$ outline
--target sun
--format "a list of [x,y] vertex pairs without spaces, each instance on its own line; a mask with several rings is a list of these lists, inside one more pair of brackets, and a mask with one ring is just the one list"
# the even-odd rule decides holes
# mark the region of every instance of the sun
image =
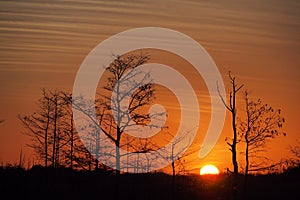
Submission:
[[210,165],[207,165],[203,166],[200,170],[200,175],[214,174],[218,174],[220,173],[218,168],[216,166],[212,165],[208,164]]

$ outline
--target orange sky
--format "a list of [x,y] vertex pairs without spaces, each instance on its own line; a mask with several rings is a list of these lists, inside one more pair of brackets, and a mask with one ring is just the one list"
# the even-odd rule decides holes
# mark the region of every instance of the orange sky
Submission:
[[[5,119],[4,123],[0,124],[0,162],[17,162],[21,147],[26,152],[26,156],[30,157],[30,150],[26,145],[29,139],[20,133],[22,129],[20,122],[16,118],[16,114],[29,114],[35,110],[35,102],[40,96],[40,88],[55,88],[71,91],[76,73],[81,63],[90,50],[102,41],[110,36],[131,28],[150,26],[170,28],[181,32],[191,37],[197,41],[205,48],[215,61],[224,79],[226,88],[229,89],[227,74],[228,70],[232,71],[243,84],[250,90],[252,97],[261,97],[265,103],[269,103],[276,108],[281,108],[286,119],[285,129],[289,136],[276,139],[269,146],[269,157],[275,160],[289,156],[288,145],[293,145],[299,136],[298,123],[299,102],[300,94],[299,90],[300,64],[299,58],[300,42],[300,3],[292,0],[281,1],[277,0],[247,0],[242,3],[232,0],[226,1],[216,0],[206,1],[186,0],[174,0],[110,1],[76,0],[72,1],[64,0],[40,1],[31,0],[27,1],[0,1],[0,90],[1,94],[0,103],[0,119]],[[230,166],[230,154],[224,140],[231,133],[229,127],[226,125],[215,148],[205,159],[200,160],[195,157],[189,168],[198,168],[206,163],[216,164],[221,170]],[[229,115],[224,123],[229,124],[230,120]],[[199,140],[204,136],[199,134]]]

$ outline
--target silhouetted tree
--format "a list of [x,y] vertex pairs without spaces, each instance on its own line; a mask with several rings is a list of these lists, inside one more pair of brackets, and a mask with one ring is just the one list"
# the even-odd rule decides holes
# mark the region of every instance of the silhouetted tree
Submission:
[[238,174],[237,152],[236,149],[236,148],[238,140],[237,130],[236,123],[237,110],[236,105],[236,98],[237,92],[244,86],[242,85],[238,85],[234,76],[232,76],[230,70],[229,72],[229,77],[232,88],[230,92],[229,103],[226,103],[224,98],[223,97],[220,93],[219,88],[218,89],[220,97],[224,105],[231,114],[232,122],[232,126],[233,134],[232,143],[228,142],[226,143],[230,146],[230,150],[232,153],[232,161],[234,169],[233,173],[236,175]]
[[52,122],[53,132],[52,137],[50,143],[52,146],[52,158],[51,156],[52,162],[52,167],[56,167],[59,165],[60,149],[60,148],[66,144],[66,143],[61,144],[61,140],[65,137],[61,135],[65,133],[63,130],[62,126],[64,125],[64,121],[65,119],[63,118],[64,114],[64,106],[65,102],[60,91],[49,91],[49,95],[45,96],[46,99],[49,100],[52,106],[52,115],[50,115],[50,118]]
[[[51,162],[52,167],[56,167],[60,165],[64,162],[66,157],[65,153],[66,153],[65,149],[71,148],[70,152],[73,154],[74,146],[75,130],[73,124],[73,118],[71,110],[71,105],[67,99],[70,95],[63,91],[51,90],[42,89],[42,97],[38,101],[37,105],[38,105],[37,111],[32,114],[23,116],[19,115],[18,116],[26,130],[25,134],[27,135],[32,139],[32,143],[27,145],[34,149],[38,153],[39,157],[44,159],[44,164],[47,168],[49,160]],[[70,164],[72,167],[73,163],[73,156],[70,156],[71,161]]]
[[[263,151],[267,143],[268,142],[275,137],[281,134],[285,136],[286,135],[282,130],[282,126],[285,121],[283,117],[281,117],[281,109],[275,110],[267,104],[263,104],[261,98],[255,101],[249,99],[248,91],[244,92],[246,115],[246,119],[240,122],[239,126],[239,130],[241,139],[245,144],[245,174],[247,177],[249,170],[253,167],[250,163],[250,157],[259,157],[259,152]],[[258,170],[256,168],[252,170]]]
[[35,112],[31,115],[24,116],[18,115],[19,120],[20,119],[27,131],[24,133],[27,135],[32,139],[32,143],[27,145],[32,148],[33,148],[40,157],[44,159],[44,164],[46,168],[48,166],[49,152],[48,154],[49,148],[49,138],[50,132],[52,128],[52,122],[51,115],[53,111],[53,107],[51,101],[49,97],[49,93],[44,89],[42,91],[42,96],[38,101],[38,108],[36,112]]
[[[104,115],[103,110],[99,113],[98,118],[99,122],[91,117],[94,108],[99,111],[98,103],[100,100],[96,99],[96,104],[93,102],[83,100],[81,96],[77,98],[73,97],[69,99],[73,108],[83,113],[87,117],[92,120],[92,124],[89,124],[88,131],[80,136],[80,139],[84,140],[84,144],[80,142],[73,147],[78,149],[79,154],[74,154],[76,162],[83,168],[88,170],[92,170],[93,166],[97,171],[99,164],[98,160],[99,156],[100,142],[100,134],[102,119]],[[85,127],[78,127],[80,132],[80,128],[87,128]],[[75,136],[79,137],[77,132]],[[95,154],[95,158],[93,155],[91,154]]]
[[[97,98],[96,102],[87,102],[81,101],[79,96],[77,99],[73,100],[74,108],[80,111],[85,115],[92,120],[93,124],[98,131],[95,134],[96,138],[100,129],[104,134],[115,146],[115,152],[110,155],[106,155],[106,156],[115,158],[115,163],[118,175],[120,172],[120,157],[126,155],[120,155],[120,148],[126,145],[126,140],[122,141],[122,137],[124,130],[133,124],[142,125],[147,125],[150,118],[149,114],[142,114],[141,109],[142,108],[150,103],[154,96],[154,89],[151,82],[145,83],[146,80],[149,79],[149,75],[140,71],[136,71],[137,68],[149,60],[150,56],[142,54],[138,55],[133,54],[125,56],[116,56],[113,62],[106,68],[107,78],[107,84],[101,89],[104,89]],[[94,105],[96,109],[97,115],[97,121],[91,118],[91,109]],[[121,101],[129,96],[130,99],[125,109]],[[132,78],[138,76],[142,76],[141,81],[137,81]],[[121,85],[126,86],[126,91],[121,91]],[[110,95],[115,91],[115,96]],[[100,144],[101,148],[105,148],[105,147]],[[98,152],[96,143],[96,153]],[[115,119],[113,114],[116,114]],[[89,132],[90,137],[92,136]]]
[[[189,145],[191,141],[185,143],[185,146],[182,146],[182,142],[181,144],[180,142],[189,137],[190,131],[185,131],[181,136],[176,138],[171,141],[171,147],[170,152],[165,152],[165,155],[168,155],[167,160],[169,159],[171,162],[171,167],[173,179],[174,179],[176,175],[185,170],[184,161],[185,163],[185,158],[196,152],[198,150],[192,150],[192,149]],[[167,132],[170,137],[174,139],[174,135],[168,132]],[[185,149],[189,147],[189,150],[185,152],[184,151]],[[177,149],[177,151],[174,150]]]
[[233,183],[233,198],[236,199],[237,180],[238,172],[237,152],[236,148],[238,141],[237,127],[236,120],[237,116],[236,99],[237,92],[243,87],[243,83],[242,85],[237,84],[236,81],[235,77],[231,75],[231,73],[229,70],[229,77],[232,89],[231,90],[229,96],[229,103],[226,103],[225,99],[224,98],[221,94],[219,88],[218,89],[219,95],[223,103],[227,110],[231,113],[232,123],[232,127],[233,135],[232,142],[227,142],[230,148],[230,150],[232,154],[232,163],[234,168],[233,172],[234,176]]
[[[137,56],[135,55],[130,55],[125,57],[117,56],[113,63],[106,69],[111,75],[108,79],[108,84],[104,87],[108,92],[112,92],[116,86],[116,94],[115,98],[111,99],[111,95],[103,97],[107,100],[105,105],[107,109],[117,114],[115,123],[110,123],[113,118],[112,114],[109,114],[106,118],[113,131],[109,132],[105,131],[106,135],[115,143],[116,149],[116,169],[120,171],[120,156],[121,138],[125,128],[129,125],[130,121],[134,121],[136,125],[137,124],[144,124],[147,119],[150,119],[148,114],[143,115],[139,109],[145,105],[149,104],[153,97],[153,93],[154,91],[151,83],[145,84],[141,81],[142,82],[136,82],[130,79],[132,77],[137,76],[139,72],[135,72],[134,69],[145,63],[145,62],[149,60],[149,56],[141,54]],[[121,100],[131,94],[132,94],[131,99],[125,113],[122,111],[121,104]],[[121,84],[126,84],[128,89],[126,92],[121,92],[120,89]],[[147,75],[144,75],[143,80],[148,79]],[[125,123],[122,123],[122,121],[125,120]],[[130,72],[125,75],[129,70]]]
[[275,110],[267,104],[262,103],[261,99],[254,101],[249,99],[249,95],[247,91],[244,92],[246,114],[246,119],[241,121],[239,124],[239,134],[241,141],[245,143],[245,167],[244,190],[245,197],[247,192],[248,175],[249,171],[256,171],[261,170],[270,169],[275,166],[274,164],[270,166],[265,166],[261,163],[256,165],[250,164],[250,158],[260,158],[262,157],[258,154],[265,149],[267,142],[274,138],[280,134],[287,135],[281,130],[285,120],[281,115],[281,109]]
[[60,111],[63,113],[63,117],[62,126],[61,128],[63,132],[65,137],[64,140],[66,143],[65,148],[62,149],[63,153],[63,156],[65,160],[65,165],[69,166],[72,170],[74,166],[74,162],[76,154],[75,153],[81,149],[79,148],[84,148],[84,146],[80,143],[80,139],[77,132],[76,131],[73,118],[72,105],[72,96],[70,93],[61,91],[61,96],[63,100],[64,105],[63,110]]
[[292,146],[293,145],[289,145],[289,150],[291,154],[291,157],[290,157],[283,159],[281,163],[280,163],[283,170],[283,171],[287,171],[295,169],[300,168],[300,140],[298,139],[296,139],[296,144]]

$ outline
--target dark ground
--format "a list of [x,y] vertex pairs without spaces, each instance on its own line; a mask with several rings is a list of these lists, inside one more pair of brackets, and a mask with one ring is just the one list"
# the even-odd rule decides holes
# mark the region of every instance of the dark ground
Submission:
[[[191,200],[195,199],[214,200],[230,200],[232,191],[231,182],[232,176],[225,174],[206,176],[193,175],[189,176],[177,176],[173,182],[172,176],[161,173],[137,174],[124,174],[117,176],[113,173],[101,171],[96,172],[78,171],[63,168],[55,169],[50,168],[34,167],[30,170],[26,170],[16,167],[2,167],[0,170],[0,199],[98,199],[120,199],[157,200],[161,199],[168,200]],[[265,200],[270,199],[300,199],[300,167],[299,167],[280,174],[250,176],[247,189],[247,198],[243,193],[243,176],[240,175],[238,193],[239,199],[249,199],[254,200],[261,199]],[[9,198],[1,198],[6,196]]]

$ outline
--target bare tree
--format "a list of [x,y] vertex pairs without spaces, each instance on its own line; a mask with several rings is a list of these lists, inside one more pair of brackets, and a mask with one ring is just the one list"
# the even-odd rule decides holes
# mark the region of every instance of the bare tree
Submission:
[[[96,102],[86,102],[78,97],[78,99],[73,101],[74,108],[80,111],[91,120],[92,120],[93,126],[99,130],[95,134],[96,138],[100,131],[115,145],[115,150],[109,155],[101,155],[115,158],[115,165],[119,175],[121,168],[120,158],[127,155],[120,155],[120,148],[126,146],[126,140],[122,140],[122,137],[126,129],[135,125],[148,125],[150,117],[149,114],[143,114],[142,108],[149,104],[154,97],[154,89],[151,82],[147,81],[150,76],[146,73],[136,70],[140,66],[150,59],[149,55],[140,54],[138,55],[132,54],[125,56],[116,56],[113,62],[107,67],[105,72],[107,76],[107,84],[102,89],[101,93],[97,97]],[[91,116],[91,110],[96,107],[97,117],[97,122]],[[99,147],[104,148],[106,147],[96,143],[96,150],[95,147],[93,153],[97,154]],[[123,99],[130,97],[125,109],[122,103]],[[141,80],[137,81],[133,78],[138,76],[142,77]],[[121,87],[125,85],[127,90],[121,90]],[[86,133],[90,135],[86,137],[91,137],[91,133]],[[115,96],[111,96],[114,92]]]
[[[63,101],[63,109],[61,110],[62,118],[61,128],[63,132],[64,137],[63,139],[65,144],[65,148],[62,149],[63,153],[63,156],[65,160],[65,165],[69,166],[72,170],[74,166],[75,153],[77,149],[78,150],[79,150],[77,146],[75,145],[80,144],[80,139],[76,131],[73,118],[72,105],[72,95],[66,92],[61,91],[60,93]],[[79,145],[79,147],[83,147],[83,145]]]
[[231,114],[233,135],[232,142],[227,142],[228,146],[229,145],[232,156],[232,162],[234,170],[233,169],[233,174],[232,189],[232,193],[233,199],[237,199],[237,188],[238,170],[237,153],[237,149],[238,137],[236,120],[237,116],[236,99],[238,91],[245,85],[241,85],[237,84],[236,81],[235,77],[231,75],[231,73],[229,70],[229,77],[232,89],[231,89],[229,97],[229,103],[226,103],[225,99],[224,98],[221,94],[218,85],[217,87],[219,94],[220,97],[223,103],[226,108]]
[[69,141],[69,137],[67,137],[70,133],[70,129],[73,125],[72,115],[69,111],[70,109],[68,104],[65,100],[65,96],[64,92],[55,90],[51,91],[51,90],[42,89],[42,97],[38,101],[38,106],[37,111],[32,114],[23,116],[19,115],[18,116],[26,130],[25,134],[29,136],[32,140],[32,143],[28,145],[34,149],[38,153],[39,157],[44,159],[44,164],[47,168],[49,160],[51,162],[51,166],[56,167],[60,165],[61,161],[64,157],[62,149],[68,145]]
[[53,123],[53,134],[51,139],[52,149],[52,158],[51,156],[52,163],[52,167],[54,167],[58,166],[59,160],[59,155],[60,143],[59,145],[60,139],[59,120],[60,117],[62,116],[60,110],[60,101],[59,94],[57,91],[51,92],[53,91],[49,91],[50,95],[49,96],[45,96],[46,99],[49,100],[52,106],[52,115],[50,115],[50,118]]
[[[142,172],[149,172],[151,167],[154,160],[145,154],[147,156],[139,156],[139,154],[142,154],[157,150],[160,147],[151,140],[152,139],[146,138],[134,138],[126,136],[127,151],[129,152],[133,152],[132,153],[138,154],[137,158],[133,164],[129,162],[131,158],[130,159],[131,154],[127,154],[127,168],[131,167],[133,168],[135,173],[139,173],[140,168]],[[127,169],[128,173],[129,169]]]
[[75,127],[73,118],[72,101],[72,96],[70,93],[63,91],[58,91],[58,97],[53,95],[53,100],[55,106],[56,104],[56,98],[60,99],[59,100],[59,107],[57,115],[58,117],[57,125],[58,132],[56,137],[57,139],[55,151],[55,158],[57,163],[66,167],[70,167],[72,169],[82,169],[91,171],[93,169],[98,169],[98,160],[93,157],[83,144],[77,132]]
[[244,94],[245,96],[246,118],[245,120],[240,122],[239,126],[239,130],[241,139],[241,141],[245,142],[245,175],[247,176],[249,171],[253,170],[257,171],[257,168],[264,166],[251,166],[249,158],[259,157],[259,152],[264,151],[267,143],[272,139],[281,134],[285,136],[287,134],[282,131],[282,126],[285,121],[283,117],[281,117],[281,109],[275,110],[267,104],[262,103],[261,98],[256,101],[250,100],[247,90]]
[[18,115],[18,117],[23,124],[27,131],[27,132],[24,133],[29,136],[32,140],[32,143],[27,145],[32,148],[37,152],[40,157],[44,159],[44,164],[46,168],[48,165],[49,153],[49,145],[48,147],[49,142],[49,138],[50,132],[52,128],[51,114],[52,112],[52,105],[50,100],[48,97],[48,93],[44,88],[42,91],[42,96],[43,97],[38,100],[38,110],[31,115],[24,116]]
[[24,133],[31,138],[32,142],[28,146],[34,149],[37,154],[43,161],[45,167],[49,166],[50,162],[52,167],[57,167],[62,165],[66,167],[90,170],[97,163],[83,144],[75,128],[73,119],[71,94],[62,91],[42,89],[42,96],[37,103],[37,110],[32,114],[26,115],[24,116],[18,115],[19,118],[26,130]]
[[291,157],[284,159],[284,161],[282,163],[282,167],[283,171],[287,170],[296,169],[300,167],[300,140],[298,139],[296,139],[296,144],[292,146],[290,144],[289,149],[289,150],[291,154]]
[[[190,147],[188,151],[184,152],[189,146],[189,145],[191,141],[188,141],[183,147],[181,141],[182,141],[186,138],[189,138],[190,131],[185,131],[185,132],[175,139],[171,141],[171,147],[170,152],[166,152],[165,154],[169,156],[166,157],[166,159],[171,161],[171,167],[173,179],[174,179],[177,174],[179,174],[180,171],[184,171],[185,165],[184,167],[185,158],[189,156],[197,151],[197,149],[194,150]],[[170,137],[174,139],[174,135],[168,132],[167,132]],[[177,151],[174,150],[177,149]]]
[[281,117],[281,109],[275,110],[267,104],[262,103],[261,99],[254,101],[249,99],[249,95],[247,91],[244,92],[246,115],[246,119],[239,123],[239,134],[241,141],[245,143],[245,168],[244,191],[245,196],[247,192],[248,172],[250,171],[269,170],[277,166],[274,164],[266,166],[263,162],[254,164],[254,162],[250,163],[250,158],[261,159],[266,157],[260,155],[260,152],[264,151],[267,143],[272,139],[281,134],[285,136],[287,134],[282,131],[283,124],[285,121],[283,117]]
[[[104,88],[109,92],[113,92],[116,87],[116,96],[111,99],[111,96],[104,96],[104,99],[106,99],[106,109],[117,114],[116,119],[110,114],[106,115],[104,123],[110,126],[110,132],[104,131],[105,135],[109,137],[115,144],[116,148],[116,165],[117,173],[119,173],[120,167],[120,153],[121,141],[125,128],[127,128],[132,121],[139,125],[146,124],[149,118],[149,114],[141,114],[141,110],[138,110],[142,107],[149,104],[153,97],[154,90],[151,83],[144,84],[143,82],[148,78],[147,74],[143,75],[142,81],[138,82],[131,80],[132,77],[137,76],[139,72],[134,71],[135,69],[150,59],[149,55],[142,55],[144,54],[136,55],[130,55],[125,57],[117,56],[113,63],[106,69],[111,75],[108,79],[108,84]],[[131,95],[131,99],[128,106],[125,110],[127,111],[125,113],[121,107],[121,101],[129,95]],[[126,92],[122,92],[120,88],[122,84],[126,84],[128,89]],[[111,123],[112,119],[116,120],[115,123]],[[129,70],[130,72],[126,74]]]
[[219,88],[218,89],[219,95],[224,105],[231,114],[232,122],[232,127],[233,135],[232,142],[227,142],[228,146],[229,145],[231,153],[232,153],[232,161],[234,169],[233,173],[236,175],[234,176],[238,175],[238,171],[237,152],[236,148],[238,141],[237,128],[236,123],[237,113],[236,102],[236,98],[237,92],[243,87],[243,83],[242,85],[237,84],[236,81],[235,77],[231,75],[231,73],[229,70],[229,77],[232,88],[230,92],[230,94],[229,103],[226,103],[224,98],[221,94]]
[[[77,125],[78,132],[74,135],[74,161],[76,162],[76,166],[86,170],[92,170],[93,168],[97,171],[100,165],[104,170],[108,168],[101,163],[99,163],[100,153],[100,149],[104,150],[105,146],[101,145],[100,134],[100,130],[104,130],[103,127],[110,128],[109,121],[112,125],[114,122],[112,118],[106,118],[105,121],[106,124],[104,124],[104,117],[107,117],[106,109],[106,105],[103,101],[103,99],[98,99],[94,102],[85,100],[80,96],[75,98],[74,95],[70,100],[72,104],[72,107],[80,112],[92,122],[84,127],[80,127]],[[108,153],[102,153],[101,156],[105,157],[105,160],[109,160],[112,154]],[[97,118],[96,120],[92,117],[94,108],[97,112]],[[82,133],[82,128],[86,130]],[[112,130],[106,130],[110,133]]]

